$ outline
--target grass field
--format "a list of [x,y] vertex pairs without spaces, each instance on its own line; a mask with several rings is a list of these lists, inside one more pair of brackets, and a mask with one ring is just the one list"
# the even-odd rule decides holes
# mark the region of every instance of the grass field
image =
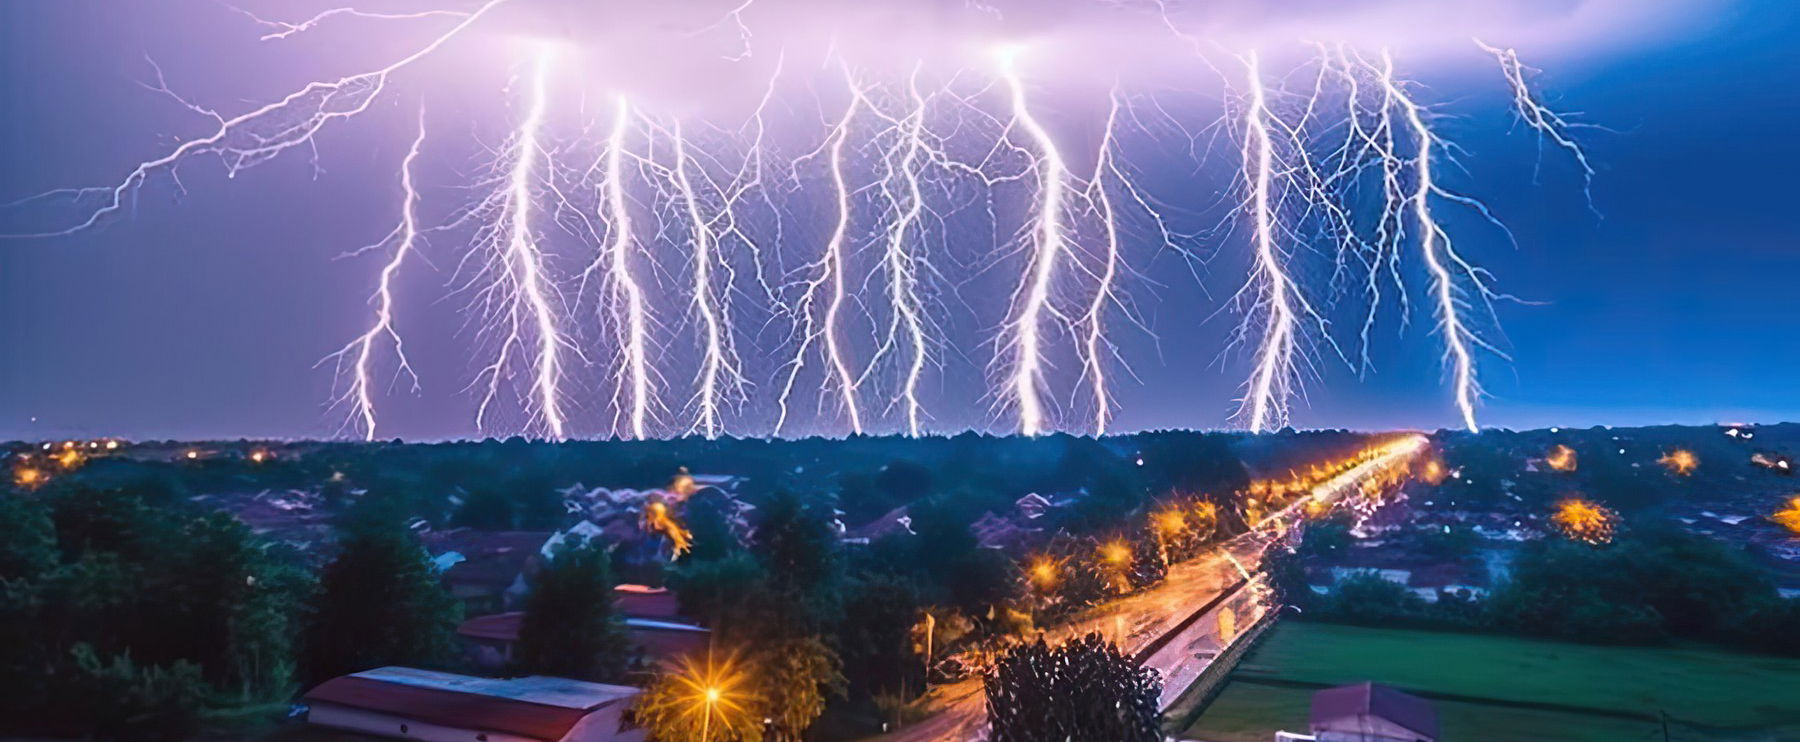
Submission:
[[1660,709],[1671,716],[1670,738],[1680,740],[1800,740],[1800,660],[1763,657],[1701,647],[1651,648],[1599,647],[1493,636],[1365,628],[1287,621],[1241,664],[1231,683],[1184,737],[1215,742],[1267,742],[1277,728],[1303,732],[1313,688],[1370,680],[1445,698],[1436,699],[1444,739],[1452,742],[1661,740]]

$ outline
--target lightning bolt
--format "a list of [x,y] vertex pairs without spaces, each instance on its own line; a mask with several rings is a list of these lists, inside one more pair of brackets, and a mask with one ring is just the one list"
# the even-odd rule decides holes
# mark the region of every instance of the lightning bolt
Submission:
[[674,142],[674,178],[690,228],[693,247],[693,311],[700,318],[703,337],[703,351],[696,402],[698,409],[697,430],[708,439],[716,438],[721,429],[719,417],[723,387],[728,384],[740,392],[745,383],[732,348],[725,300],[719,296],[712,273],[716,265],[723,267],[715,253],[719,238],[710,220],[702,214],[698,197],[689,172],[692,167],[680,125],[676,122],[672,131]]
[[425,114],[421,107],[417,134],[401,166],[401,184],[404,195],[400,222],[385,238],[365,250],[393,244],[393,252],[379,274],[375,297],[376,311],[374,323],[362,334],[327,359],[337,362],[339,376],[343,375],[346,360],[354,358],[349,364],[350,381],[344,393],[334,401],[334,406],[348,404],[352,421],[359,420],[364,440],[373,441],[376,435],[376,412],[372,394],[371,365],[376,342],[384,338],[390,339],[401,372],[412,378],[415,391],[418,383],[404,352],[402,339],[394,327],[394,299],[392,283],[406,258],[421,238],[416,209],[419,199],[414,179],[414,167],[426,137]]
[[[1098,284],[1080,323],[1086,328],[1083,358],[1087,377],[1093,394],[1095,436],[1105,435],[1112,410],[1112,400],[1108,387],[1104,358],[1113,354],[1112,345],[1105,340],[1104,315],[1108,306],[1118,300],[1113,290],[1121,257],[1117,217],[1112,199],[1105,187],[1106,175],[1122,176],[1114,160],[1114,136],[1120,110],[1118,91],[1116,87],[1109,96],[1110,106],[1087,198],[1098,209],[1105,237],[1102,266],[1097,277]],[[1130,182],[1122,181],[1128,189]]]
[[274,158],[292,148],[310,145],[318,132],[331,122],[352,117],[364,112],[383,92],[390,76],[437,50],[508,0],[488,0],[443,33],[411,53],[381,68],[326,81],[314,81],[278,100],[231,118],[213,115],[217,128],[209,135],[187,140],[163,156],[138,163],[121,181],[113,186],[54,190],[24,200],[29,201],[55,196],[70,196],[78,201],[89,195],[104,194],[105,202],[81,221],[65,229],[27,234],[0,235],[5,238],[38,238],[64,236],[84,231],[124,208],[126,196],[136,193],[153,174],[168,171],[179,185],[178,165],[198,155],[217,155],[224,163],[228,177]]
[[615,407],[626,420],[629,437],[641,440],[646,438],[654,391],[648,356],[648,320],[643,290],[633,271],[630,256],[637,243],[624,183],[625,136],[633,124],[629,100],[621,95],[617,100],[604,158],[604,173],[601,185],[608,231],[607,245],[588,270],[588,275],[606,265],[605,289],[609,299],[609,320],[616,334],[621,361],[615,388]]
[[1040,395],[1044,383],[1042,333],[1046,315],[1054,318],[1059,315],[1050,300],[1058,261],[1068,250],[1068,236],[1064,222],[1065,201],[1069,187],[1066,163],[1052,137],[1030,110],[1024,84],[1016,68],[1017,49],[1005,49],[1000,56],[1000,74],[1008,91],[1013,123],[1022,129],[1036,151],[1032,168],[1038,176],[1038,198],[1032,226],[1026,238],[1030,257],[1024,279],[1014,296],[1015,307],[1005,329],[1005,349],[1011,349],[1013,357],[1007,393],[1017,407],[1020,434],[1033,437],[1046,432],[1045,411]]
[[233,6],[226,6],[258,24],[274,30],[258,39],[264,41],[283,39],[312,30],[322,23],[336,17],[348,17],[377,20],[408,20],[435,17],[467,17],[469,13],[447,10],[428,10],[410,13],[371,12],[349,7],[334,8],[323,11],[304,21],[294,23],[264,19],[244,9]]
[[484,310],[479,314],[499,320],[482,331],[497,325],[501,334],[496,359],[476,376],[487,380],[486,390],[477,409],[476,424],[481,429],[507,375],[513,352],[527,353],[528,340],[535,343],[535,358],[529,362],[532,416],[554,440],[565,438],[565,422],[559,392],[561,378],[560,349],[568,345],[558,328],[553,300],[559,298],[543,266],[543,256],[532,230],[534,179],[540,156],[540,139],[548,104],[548,80],[555,53],[547,44],[539,49],[531,69],[526,113],[504,150],[506,167],[495,194],[464,218],[493,212],[498,218],[483,226],[476,239],[478,251],[492,253],[494,257],[476,276],[494,279],[477,297]]
[[1286,417],[1286,401],[1293,392],[1298,318],[1298,289],[1285,270],[1286,253],[1276,244],[1277,229],[1272,192],[1276,166],[1266,97],[1256,53],[1252,52],[1245,59],[1250,94],[1244,120],[1245,138],[1241,151],[1246,180],[1249,184],[1254,264],[1250,284],[1258,287],[1258,305],[1268,312],[1264,334],[1256,354],[1256,363],[1239,413],[1254,434],[1281,426]]
[[1431,208],[1431,197],[1436,196],[1477,209],[1492,222],[1492,217],[1479,202],[1444,190],[1435,182],[1433,159],[1440,142],[1430,128],[1424,111],[1404,90],[1395,79],[1391,54],[1383,49],[1378,77],[1386,96],[1401,114],[1416,149],[1413,160],[1414,177],[1413,188],[1406,201],[1412,214],[1422,257],[1431,276],[1433,301],[1439,329],[1446,345],[1447,360],[1451,367],[1455,401],[1466,430],[1479,432],[1474,408],[1481,392],[1476,373],[1473,348],[1481,347],[1504,357],[1500,351],[1484,341],[1470,329],[1462,314],[1467,304],[1458,288],[1453,269],[1461,274],[1485,303],[1497,297],[1484,281],[1482,272],[1464,260],[1456,251],[1449,235],[1436,219]]
[[924,131],[927,103],[918,86],[919,65],[915,65],[907,79],[906,92],[910,110],[898,123],[901,153],[898,162],[890,166],[890,171],[899,175],[902,182],[899,188],[893,188],[885,178],[882,189],[895,216],[888,229],[883,264],[888,277],[890,316],[887,338],[875,354],[875,360],[899,345],[901,335],[909,351],[898,400],[905,410],[908,436],[916,437],[921,434],[922,407],[917,391],[928,360],[929,344],[926,335],[924,309],[918,292],[920,259],[907,247],[925,210],[925,199],[920,180],[921,159],[930,157]]
[[1588,196],[1589,206],[1593,207],[1591,188],[1595,172],[1584,149],[1572,136],[1570,130],[1579,125],[1568,120],[1566,116],[1545,106],[1532,91],[1526,80],[1527,67],[1523,65],[1514,49],[1494,47],[1475,38],[1477,46],[1495,57],[1512,93],[1516,113],[1523,122],[1553,144],[1569,153],[1582,171],[1584,192]]
[[[846,300],[844,259],[852,213],[852,192],[845,169],[844,155],[854,118],[866,102],[866,92],[846,63],[842,68],[851,98],[842,115],[832,128],[823,146],[833,187],[836,218],[821,259],[807,268],[813,275],[804,281],[801,297],[794,309],[799,321],[799,341],[778,401],[779,410],[775,430],[777,436],[787,422],[789,397],[812,344],[817,341],[822,343],[830,373],[835,380],[841,403],[850,421],[852,434],[862,434],[863,428],[857,398],[857,382],[846,359],[838,337],[838,321]],[[815,321],[814,310],[820,290],[830,289],[822,322]]]

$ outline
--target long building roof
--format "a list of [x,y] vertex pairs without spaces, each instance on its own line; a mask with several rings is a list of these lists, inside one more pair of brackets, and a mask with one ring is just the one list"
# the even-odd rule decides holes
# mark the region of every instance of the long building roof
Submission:
[[583,718],[596,709],[631,698],[639,692],[634,688],[539,676],[508,679],[483,678],[402,667],[385,667],[335,678],[319,685],[304,696],[309,704],[329,703],[454,728],[503,733],[543,740],[560,740]]

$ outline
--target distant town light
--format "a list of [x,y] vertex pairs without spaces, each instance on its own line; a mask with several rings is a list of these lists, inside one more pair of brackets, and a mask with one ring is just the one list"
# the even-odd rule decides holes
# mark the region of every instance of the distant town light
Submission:
[[20,467],[14,471],[14,481],[18,486],[29,489],[42,484],[47,478],[43,471],[34,467]]
[[1694,453],[1685,449],[1676,449],[1658,459],[1658,463],[1662,464],[1672,473],[1679,476],[1688,476],[1699,466],[1699,459]]
[[1787,506],[1771,515],[1771,520],[1788,529],[1796,535],[1800,535],[1800,496],[1794,496],[1787,502]]
[[1055,560],[1041,556],[1033,559],[1028,568],[1027,573],[1032,584],[1039,589],[1046,590],[1053,588],[1059,580],[1059,568]]
[[1618,515],[1609,508],[1581,498],[1570,498],[1561,501],[1551,519],[1553,525],[1567,538],[1594,545],[1606,544],[1612,540],[1618,523]]
[[1575,471],[1577,467],[1577,454],[1573,449],[1565,445],[1559,444],[1552,448],[1546,456],[1546,464],[1556,471],[1563,472]]
[[1100,551],[1102,560],[1108,564],[1117,567],[1126,566],[1130,561],[1132,556],[1130,548],[1121,541],[1115,540],[1102,545]]

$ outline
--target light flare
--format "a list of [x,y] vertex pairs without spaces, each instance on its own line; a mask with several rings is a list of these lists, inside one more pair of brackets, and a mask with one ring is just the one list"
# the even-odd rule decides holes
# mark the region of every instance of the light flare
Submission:
[[1617,513],[1604,506],[1582,498],[1568,498],[1558,503],[1557,509],[1551,519],[1552,525],[1568,539],[1592,545],[1603,545],[1612,541],[1619,521]]
[[1698,457],[1691,450],[1676,448],[1658,459],[1658,463],[1662,465],[1671,473],[1677,476],[1687,476],[1697,469],[1700,462]]
[[1566,445],[1558,444],[1552,448],[1545,458],[1546,464],[1552,469],[1559,472],[1569,472],[1577,470],[1578,462],[1576,451]]

